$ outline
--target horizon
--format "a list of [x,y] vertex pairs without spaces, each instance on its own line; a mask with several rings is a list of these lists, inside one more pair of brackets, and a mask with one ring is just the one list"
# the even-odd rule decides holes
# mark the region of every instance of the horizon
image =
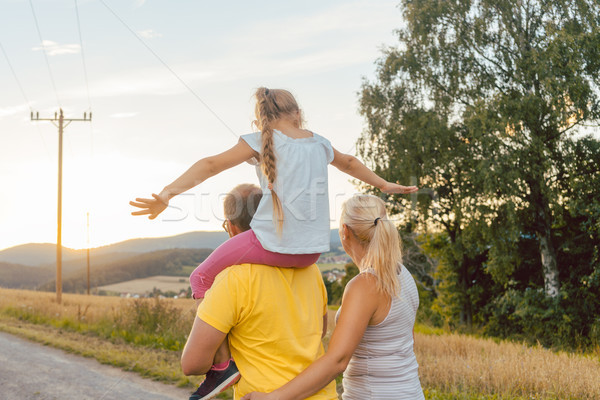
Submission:
[[[109,246],[114,245],[128,241],[142,239],[161,239],[174,237],[192,233],[220,233],[227,234],[223,229],[219,230],[200,230],[184,232],[166,236],[139,237],[135,237],[127,239],[100,245],[94,247],[90,247],[90,250],[96,249]],[[58,244],[55,242],[27,242],[3,248],[0,248],[0,252],[14,248],[22,246],[31,245],[51,245],[55,246]],[[85,250],[89,248],[87,247],[75,248],[73,247],[62,245],[62,249],[79,250]],[[331,228],[330,231],[336,230],[339,228]]]

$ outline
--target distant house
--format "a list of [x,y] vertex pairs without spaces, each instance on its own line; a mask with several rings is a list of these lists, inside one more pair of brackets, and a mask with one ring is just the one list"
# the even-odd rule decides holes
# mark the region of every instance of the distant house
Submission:
[[333,269],[328,271],[323,272],[322,277],[323,275],[323,279],[329,282],[341,282],[342,279],[346,274],[345,270],[341,270],[336,268]]

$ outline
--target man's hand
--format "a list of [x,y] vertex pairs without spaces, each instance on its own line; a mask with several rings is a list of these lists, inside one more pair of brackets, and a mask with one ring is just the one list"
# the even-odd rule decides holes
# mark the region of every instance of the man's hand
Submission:
[[403,194],[407,194],[414,193],[418,191],[418,187],[414,186],[404,186],[397,184],[389,182],[387,182],[381,187],[381,191],[385,193],[391,194],[396,193]]
[[159,195],[152,193],[152,199],[140,198],[136,198],[135,201],[130,201],[129,204],[133,206],[142,209],[139,211],[135,211],[130,214],[135,215],[147,215],[150,220],[154,219],[163,211],[167,208],[168,204],[168,197],[162,193]]

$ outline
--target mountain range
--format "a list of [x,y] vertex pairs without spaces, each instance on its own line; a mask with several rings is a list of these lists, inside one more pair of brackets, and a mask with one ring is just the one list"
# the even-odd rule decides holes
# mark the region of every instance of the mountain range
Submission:
[[[104,246],[90,249],[90,263],[94,278],[94,286],[105,285],[131,279],[143,278],[159,274],[184,274],[182,267],[196,265],[205,259],[210,252],[224,242],[229,236],[224,232],[213,232],[199,231],[186,233],[170,237],[133,239]],[[49,243],[31,243],[13,247],[0,251],[0,287],[49,290],[53,287],[56,268],[56,245]],[[63,286],[65,291],[80,291],[87,275],[87,249],[77,250],[63,247],[62,256]],[[331,247],[333,254],[340,253],[339,247],[341,246],[337,230],[331,230]]]

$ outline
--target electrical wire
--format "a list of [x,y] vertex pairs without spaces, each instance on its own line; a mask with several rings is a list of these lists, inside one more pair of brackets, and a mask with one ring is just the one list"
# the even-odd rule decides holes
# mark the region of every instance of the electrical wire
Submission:
[[59,107],[62,107],[58,94],[57,88],[55,82],[54,76],[53,76],[48,57],[46,49],[37,18],[33,4],[32,0],[28,0],[31,7],[32,13],[40,41],[50,78]]
[[85,81],[86,85],[88,102],[89,109],[91,112],[91,101],[88,78],[86,62],[85,61],[84,49],[82,37],[81,28],[80,18],[77,0],[74,0],[77,20],[77,24],[80,44],[81,55]]
[[[21,93],[29,108],[30,112],[33,112],[30,101],[23,88],[21,84],[10,60],[1,42],[0,43],[0,48],[6,60],[13,77]],[[47,155],[50,159],[50,153],[46,142],[37,123],[33,125],[35,125],[43,144]]]
[[[86,86],[88,102],[88,110],[90,113],[90,118],[92,109],[88,75],[87,70],[87,65],[85,60],[85,56],[82,36],[80,16],[78,5],[78,1],[74,0],[80,45],[81,54],[84,76]],[[89,185],[92,185],[95,180],[93,179],[94,149],[94,132],[92,119],[90,119],[89,130],[90,128],[90,154],[88,166],[88,177],[87,181]],[[92,196],[92,189],[87,190],[88,196],[88,207]],[[88,230],[89,228],[89,210],[88,212]],[[88,248],[89,246],[89,230],[88,232]]]
[[237,138],[238,136],[225,122],[220,116],[209,107],[207,103],[202,100],[194,91],[172,68],[128,25],[113,9],[109,7],[107,3],[103,0],[99,1],[112,13],[114,17],[120,21],[131,34],[135,36],[146,49],[151,52],[158,61],[163,64],[180,83],[215,117],[224,126]]

